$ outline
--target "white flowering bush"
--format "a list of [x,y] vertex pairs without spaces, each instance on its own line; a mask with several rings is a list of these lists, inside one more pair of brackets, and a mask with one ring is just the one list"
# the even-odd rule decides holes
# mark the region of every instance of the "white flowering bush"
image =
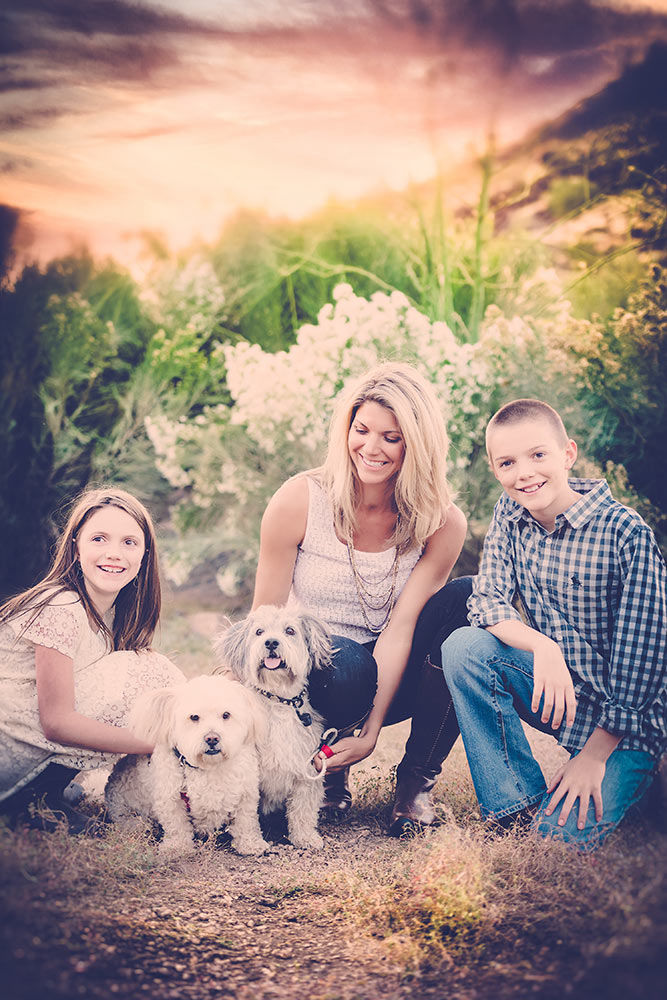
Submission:
[[[410,361],[434,384],[452,440],[452,466],[464,467],[474,443],[482,439],[491,392],[490,371],[479,345],[459,344],[445,322],[434,322],[414,308],[402,293],[375,293],[369,300],[355,295],[350,285],[342,284],[335,288],[333,302],[322,307],[315,324],[302,325],[290,350],[270,354],[255,344],[241,343],[224,347],[227,385],[233,404],[209,406],[193,419],[153,415],[145,424],[156,454],[157,466],[171,485],[187,491],[174,517],[183,530],[192,526],[209,531],[215,523],[220,550],[235,550],[237,561],[250,567],[256,560],[260,516],[271,494],[289,475],[322,462],[334,399],[348,378],[359,375],[383,358]],[[184,547],[171,560],[182,578],[184,570]],[[228,567],[221,582],[229,592],[235,569]],[[240,565],[236,577],[244,576]]]
[[156,325],[170,332],[187,327],[200,334],[209,334],[218,322],[225,303],[225,293],[209,258],[202,254],[194,254],[182,263],[170,261],[163,263],[152,272],[142,294],[142,302]]
[[[173,581],[183,583],[192,567],[206,557],[219,562],[218,584],[228,596],[249,576],[256,562],[261,517],[269,497],[290,474],[322,463],[334,400],[347,379],[358,376],[382,359],[409,361],[434,384],[451,440],[450,466],[452,482],[470,516],[485,526],[499,488],[491,477],[484,456],[484,430],[490,415],[503,403],[520,396],[542,397],[560,409],[568,429],[590,455],[595,454],[593,430],[586,421],[580,398],[590,379],[588,358],[599,354],[602,332],[600,322],[575,317],[554,272],[542,270],[525,279],[516,289],[513,314],[507,314],[494,304],[487,308],[476,344],[459,343],[445,322],[433,322],[398,291],[359,297],[347,283],[336,286],[332,301],[321,308],[315,323],[302,325],[291,348],[273,354],[254,344],[221,345],[207,357],[207,377],[211,385],[224,376],[231,403],[213,403],[193,416],[156,413],[146,420],[146,429],[155,450],[157,469],[182,496],[173,513],[179,541],[166,555]],[[197,354],[196,338],[182,349]]]
[[368,300],[355,295],[350,285],[340,284],[334,290],[334,303],[322,307],[316,324],[306,324],[299,329],[296,342],[288,351],[268,355],[256,345],[241,344],[226,348],[228,386],[235,403],[230,420],[244,428],[264,451],[272,453],[286,445],[298,445],[317,462],[322,458],[333,401],[347,379],[363,373],[381,359],[411,361],[435,386],[449,430],[456,462],[464,459],[481,429],[480,406],[488,391],[487,367],[477,346],[459,343],[444,322],[433,322],[412,306],[404,295],[396,290],[390,294],[377,292]]

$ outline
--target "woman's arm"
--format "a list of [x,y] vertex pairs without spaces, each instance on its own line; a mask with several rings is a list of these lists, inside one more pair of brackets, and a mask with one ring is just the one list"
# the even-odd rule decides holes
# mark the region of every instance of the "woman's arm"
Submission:
[[452,504],[446,523],[428,539],[424,552],[411,574],[393,611],[389,622],[376,643],[374,654],[378,667],[378,688],[372,708],[358,738],[344,738],[333,746],[334,756],[329,759],[327,765],[329,770],[337,770],[363,759],[372,753],[385,717],[402,678],[410,653],[417,619],[428,599],[445,584],[460,553],[465,538],[467,521],[460,509]]
[[153,745],[134,736],[127,728],[114,726],[82,715],[75,710],[75,693],[73,663],[71,658],[56,650],[42,645],[35,645],[35,654],[38,706],[41,726],[47,739],[64,745],[123,754],[150,754],[153,750]]
[[264,605],[285,605],[291,589],[294,568],[299,546],[305,534],[307,521],[309,496],[307,479],[301,476],[287,481],[274,495],[268,504],[261,523],[260,546],[252,609]]

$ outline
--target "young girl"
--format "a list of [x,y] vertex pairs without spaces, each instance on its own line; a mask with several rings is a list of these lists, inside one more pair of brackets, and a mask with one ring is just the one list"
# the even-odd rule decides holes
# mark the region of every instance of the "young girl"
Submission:
[[[334,671],[322,687],[316,678],[311,679],[310,702],[344,737],[334,744],[325,781],[327,808],[342,814],[352,803],[347,781],[348,766],[372,754],[382,725],[412,718],[411,734],[399,770],[389,833],[396,837],[435,822],[429,793],[459,730],[440,665],[440,646],[450,631],[467,624],[466,602],[471,590],[469,578],[446,582],[462,548],[466,530],[465,515],[453,504],[446,477],[447,435],[434,392],[416,370],[405,364],[383,363],[343,392],[332,421],[327,456],[323,467],[291,478],[272,498],[263,517],[254,604],[282,604],[294,599],[325,621],[334,635]],[[362,727],[358,737],[346,736],[358,726]]]
[[63,790],[78,771],[112,764],[120,754],[151,754],[153,746],[133,736],[124,725],[127,713],[139,693],[184,680],[181,672],[167,658],[149,648],[160,614],[161,598],[155,535],[150,516],[142,504],[127,492],[108,487],[85,492],[72,511],[49,572],[41,582],[0,607],[0,810],[16,817],[29,803],[44,794],[50,808],[66,814],[71,832],[82,832],[87,819],[70,808],[62,797]]

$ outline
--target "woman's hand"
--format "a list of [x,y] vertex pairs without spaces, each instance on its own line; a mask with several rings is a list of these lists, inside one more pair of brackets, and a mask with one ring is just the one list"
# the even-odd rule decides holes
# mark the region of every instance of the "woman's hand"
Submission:
[[[363,733],[358,736],[345,737],[335,743],[331,748],[333,755],[327,759],[327,771],[336,772],[356,763],[371,755],[376,746],[376,739]],[[324,755],[320,753],[315,759],[320,761],[324,759]]]

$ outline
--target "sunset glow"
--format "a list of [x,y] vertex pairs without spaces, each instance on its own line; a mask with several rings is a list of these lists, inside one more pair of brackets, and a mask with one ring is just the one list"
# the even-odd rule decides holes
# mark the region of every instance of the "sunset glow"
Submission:
[[[515,140],[532,127],[560,113],[616,75],[624,62],[641,54],[650,38],[667,34],[665,4],[588,4],[589,32],[563,29],[560,36],[527,15],[517,46],[510,31],[494,33],[494,25],[457,24],[458,36],[449,38],[440,13],[427,30],[406,19],[382,20],[373,3],[215,3],[211,0],[183,4],[94,0],[81,5],[80,24],[67,17],[72,4],[26,0],[5,5],[4,24],[8,41],[3,74],[0,153],[3,202],[22,210],[24,240],[32,240],[30,253],[48,257],[83,239],[96,251],[132,261],[141,230],[160,231],[174,248],[215,238],[225,220],[241,206],[294,217],[305,215],[333,198],[342,200],[427,179],[482,150],[491,128],[500,144]],[[571,17],[572,5],[564,4],[562,18]],[[448,4],[431,4],[438,12]]]

